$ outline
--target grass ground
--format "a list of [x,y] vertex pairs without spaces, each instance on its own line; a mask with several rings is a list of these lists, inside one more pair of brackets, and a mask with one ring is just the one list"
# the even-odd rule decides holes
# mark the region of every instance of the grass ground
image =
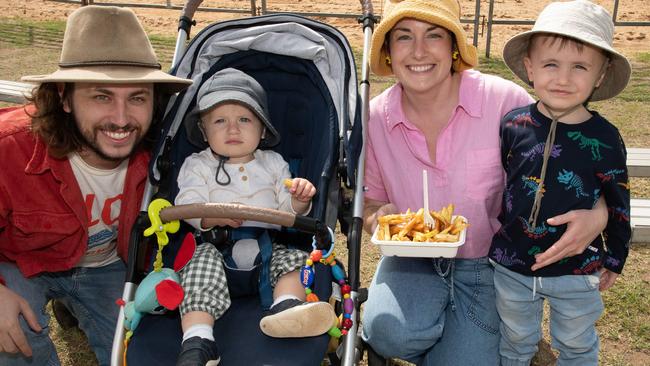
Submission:
[[[624,274],[613,288],[602,295],[607,309],[597,325],[601,338],[601,350],[600,361],[601,365],[622,366],[650,365],[650,299],[647,295],[650,290],[650,274],[646,269],[650,267],[650,247],[647,243],[633,246]],[[45,73],[55,69],[59,53],[58,49],[63,29],[63,22],[50,22],[44,23],[5,21],[0,16],[0,80],[18,80],[21,75]],[[633,64],[632,79],[627,89],[615,100],[594,103],[590,106],[618,125],[628,147],[650,147],[650,48],[629,56]],[[88,347],[83,334],[76,329],[64,331],[53,321],[52,332],[64,366],[95,364],[94,356]],[[368,285],[380,256],[376,248],[370,244],[368,238],[364,236],[363,243],[361,277],[364,287]],[[174,38],[157,36],[152,40],[165,69],[169,66]],[[499,58],[481,59],[479,70],[512,79],[512,75]],[[632,197],[650,197],[650,179],[634,178],[632,182]],[[371,76],[371,94],[375,95],[393,83],[391,79]],[[539,353],[533,364],[537,366],[554,364],[554,353],[545,345],[545,349]],[[344,236],[339,235],[339,252],[345,252]],[[355,54],[360,58],[358,49]]]

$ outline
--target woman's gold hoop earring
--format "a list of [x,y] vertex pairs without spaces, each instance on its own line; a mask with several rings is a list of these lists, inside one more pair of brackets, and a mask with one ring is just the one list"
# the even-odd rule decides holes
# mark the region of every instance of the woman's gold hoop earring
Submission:
[[388,65],[390,66],[392,63],[390,56],[386,56],[385,58],[385,62],[387,66]]
[[452,59],[454,60],[458,60],[459,56],[459,52],[456,50],[454,51],[453,51],[452,55]]

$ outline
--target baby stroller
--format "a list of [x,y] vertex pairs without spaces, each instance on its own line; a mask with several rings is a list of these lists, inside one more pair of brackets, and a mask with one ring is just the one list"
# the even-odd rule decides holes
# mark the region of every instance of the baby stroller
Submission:
[[[312,234],[322,235],[324,227],[334,229],[338,218],[341,224],[341,231],[348,236],[350,295],[355,305],[351,313],[353,323],[348,336],[342,337],[337,352],[328,354],[332,363],[352,365],[359,359],[357,333],[359,303],[364,300],[359,288],[359,272],[362,202],[360,196],[358,166],[362,148],[361,99],[358,94],[356,72],[353,55],[346,39],[338,30],[322,23],[291,14],[276,14],[215,23],[202,30],[190,43],[185,51],[178,44],[171,74],[193,79],[195,83],[186,90],[171,98],[167,106],[159,142],[154,152],[150,168],[150,183],[145,192],[140,218],[133,229],[126,281],[122,301],[131,301],[150,264],[151,245],[141,234],[151,225],[145,211],[152,199],[162,197],[172,203],[178,191],[175,179],[186,156],[206,148],[195,140],[191,126],[184,126],[185,115],[194,108],[199,86],[217,71],[230,67],[238,69],[255,78],[267,91],[271,118],[283,141],[273,149],[281,154],[289,164],[292,175],[308,178],[318,189],[308,218],[283,219],[275,214],[261,215],[252,208],[238,205],[216,205],[200,210],[208,217],[253,218],[257,221],[272,220],[285,226],[280,237],[286,239],[286,243],[304,243],[303,249],[311,252]],[[263,313],[258,295],[247,294],[232,299],[232,306],[215,324],[215,334],[223,365],[319,365],[328,352],[329,335],[299,339],[279,339],[263,336],[258,325]],[[175,312],[142,317],[125,351],[124,308],[120,313],[112,353],[112,364],[147,365],[174,365],[179,352],[182,335],[179,313]],[[327,300],[332,292],[331,270],[317,270],[314,288],[320,299]],[[179,44],[183,42],[191,23],[191,15],[199,4],[189,1],[180,20]],[[175,234],[165,252],[168,267],[183,235]],[[355,188],[354,213],[350,210],[350,200],[343,197],[343,186]],[[197,217],[195,212],[188,216],[174,216],[178,218]],[[182,226],[181,232],[190,230]]]

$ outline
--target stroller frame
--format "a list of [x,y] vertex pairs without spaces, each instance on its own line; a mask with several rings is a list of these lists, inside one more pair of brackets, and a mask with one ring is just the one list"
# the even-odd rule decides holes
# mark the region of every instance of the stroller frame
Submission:
[[[217,27],[225,28],[230,26],[245,27],[261,20],[273,23],[299,20],[303,24],[327,31],[334,41],[345,46],[345,62],[352,66],[348,84],[334,97],[338,113],[338,130],[339,150],[336,174],[326,179],[329,189],[324,198],[331,203],[337,203],[341,200],[339,190],[341,181],[355,187],[352,213],[342,221],[342,231],[348,227],[347,240],[349,255],[348,267],[352,298],[355,304],[352,316],[354,323],[348,335],[344,337],[337,353],[343,365],[354,365],[359,361],[362,351],[359,338],[359,306],[365,299],[367,290],[360,288],[359,274],[361,237],[363,210],[363,159],[349,159],[353,154],[364,155],[363,138],[358,127],[366,128],[367,123],[369,91],[367,57],[373,27],[377,20],[372,14],[372,4],[370,0],[362,0],[363,15],[360,19],[364,29],[364,46],[362,68],[362,80],[359,87],[361,104],[358,99],[354,61],[345,37],[337,30],[318,22],[288,14],[277,14],[218,23]],[[146,214],[147,207],[156,190],[154,183],[159,183],[163,175],[158,168],[164,165],[160,159],[164,151],[162,147],[167,139],[161,139],[159,154],[152,159],[150,181],[147,185],[141,209],[141,214],[134,227],[132,233],[127,274],[123,295],[125,302],[133,298],[138,284],[144,276],[139,271],[147,266],[143,254],[145,249],[140,244],[140,235],[148,225]],[[179,32],[173,61],[172,74],[183,75],[183,58],[195,51],[196,40],[206,35],[206,30],[201,31],[186,50],[184,45],[190,29],[193,15],[202,0],[188,0],[179,22]],[[121,308],[115,335],[111,360],[111,365],[122,365],[124,350],[124,312]],[[165,115],[165,119],[174,114],[183,103],[181,99],[185,92],[170,99]],[[326,211],[319,214],[327,225],[333,227],[338,215],[336,209],[329,209],[334,205],[327,205]],[[245,214],[229,213],[225,217],[222,213],[213,213],[211,217],[247,218]],[[167,136],[174,135],[182,124],[173,124],[170,130],[165,131]],[[317,219],[313,222],[309,221],[302,229],[311,230],[321,222]],[[351,117],[362,122],[354,131],[350,120],[345,119]],[[347,143],[356,139],[362,139],[360,145],[350,147]]]

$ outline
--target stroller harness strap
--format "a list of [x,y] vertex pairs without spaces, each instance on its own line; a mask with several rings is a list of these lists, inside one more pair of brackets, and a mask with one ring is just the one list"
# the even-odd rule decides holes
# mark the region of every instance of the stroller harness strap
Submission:
[[268,229],[255,227],[242,227],[228,230],[228,245],[220,248],[226,264],[226,272],[230,268],[236,269],[238,267],[232,255],[232,248],[237,241],[244,239],[254,239],[257,241],[259,248],[260,266],[261,264],[258,286],[261,304],[264,310],[268,310],[272,304],[273,300],[273,291],[271,285],[271,275],[270,271],[271,265],[271,259],[273,251],[273,243]]

